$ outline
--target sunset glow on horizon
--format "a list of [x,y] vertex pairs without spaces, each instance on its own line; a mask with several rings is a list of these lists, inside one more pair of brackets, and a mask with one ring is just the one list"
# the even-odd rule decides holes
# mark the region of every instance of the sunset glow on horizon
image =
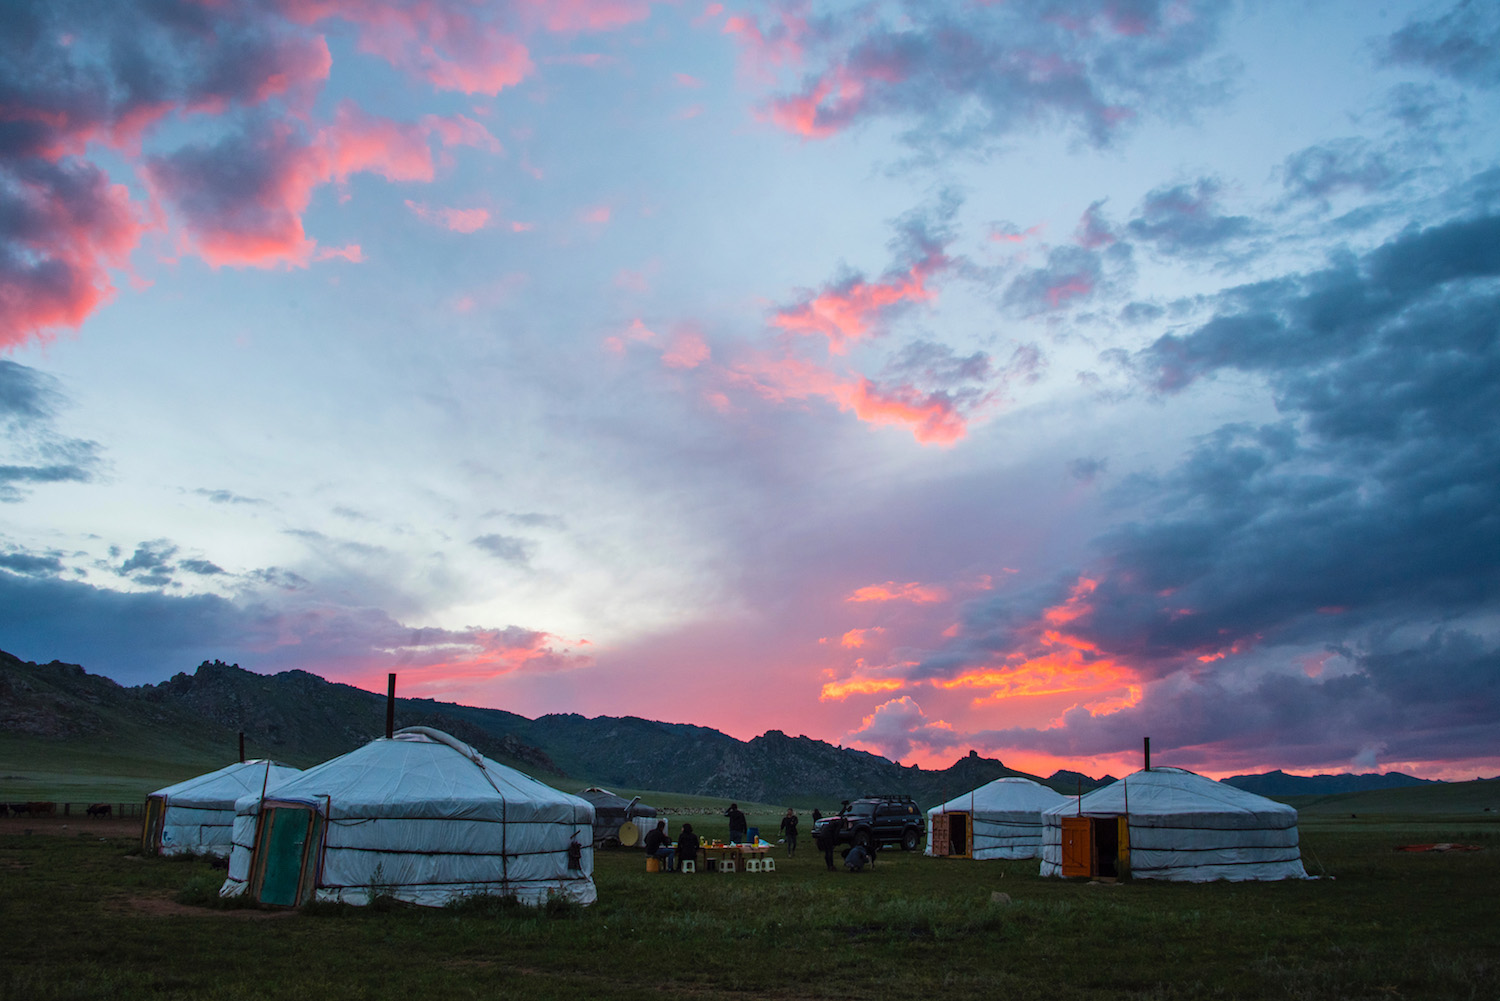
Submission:
[[263,674],[298,669],[378,692],[396,671],[402,694],[521,712],[632,716],[713,727],[745,740],[776,729],[935,768],[975,752],[1029,772],[1129,773],[1149,735],[1157,760],[1212,775],[1395,770],[1450,780],[1500,772],[1500,316],[1500,7],[1480,3],[1340,0],[1310,7],[1183,0],[1041,0],[1035,5],[944,0],[508,0],[169,0],[98,5],[20,0],[1,41],[0,191],[0,648],[28,660],[72,662],[128,685],[158,682],[216,658]]

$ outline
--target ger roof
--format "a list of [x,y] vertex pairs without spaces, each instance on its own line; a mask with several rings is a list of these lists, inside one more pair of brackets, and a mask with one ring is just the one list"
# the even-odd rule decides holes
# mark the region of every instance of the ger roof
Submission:
[[[411,818],[515,821],[592,822],[594,808],[586,800],[564,793],[521,772],[486,757],[476,749],[437,729],[410,726],[389,738],[379,738],[355,750],[314,767],[278,786],[270,800],[326,805],[330,818]],[[242,799],[239,811],[254,810],[255,804]]]
[[300,770],[265,759],[244,760],[157,790],[151,796],[164,798],[169,805],[228,809],[241,797],[252,793],[258,796],[264,788],[274,787],[284,780],[298,774]]
[[994,813],[1006,812],[1035,813],[1069,802],[1068,798],[1048,787],[1024,777],[1012,776],[999,778],[976,789],[956,797],[943,804],[928,811],[931,816],[947,812],[968,811]]
[[1079,799],[1066,797],[1063,803],[1046,811],[1047,815],[1064,816],[1080,812],[1084,815],[1104,816],[1128,813],[1134,816],[1207,814],[1238,815],[1244,818],[1274,818],[1277,826],[1283,826],[1289,817],[1295,824],[1296,810],[1289,806],[1180,768],[1159,767],[1136,772],[1108,786],[1091,791]]

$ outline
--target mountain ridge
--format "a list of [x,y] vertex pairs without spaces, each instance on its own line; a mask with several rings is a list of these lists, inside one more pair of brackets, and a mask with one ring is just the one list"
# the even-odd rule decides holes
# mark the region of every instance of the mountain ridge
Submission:
[[[532,719],[503,710],[422,699],[396,698],[396,726],[426,725],[444,729],[495,759],[561,785],[566,780],[756,802],[814,806],[872,793],[911,794],[921,805],[935,805],[1001,777],[1022,775],[1071,795],[1114,781],[1064,769],[1044,778],[1019,771],[972,751],[943,770],[899,764],[872,753],[774,729],[745,742],[705,726],[623,717],[549,714]],[[203,662],[193,673],[181,672],[160,683],[128,687],[69,663],[34,664],[0,650],[0,735],[80,748],[129,747],[182,759],[220,760],[243,732],[250,756],[271,757],[304,767],[352,750],[384,732],[386,697],[298,670],[264,676],[221,661]],[[1236,776],[1225,781],[1267,796],[1356,791],[1429,782],[1393,772],[1382,776],[1290,776],[1279,770],[1259,776]]]

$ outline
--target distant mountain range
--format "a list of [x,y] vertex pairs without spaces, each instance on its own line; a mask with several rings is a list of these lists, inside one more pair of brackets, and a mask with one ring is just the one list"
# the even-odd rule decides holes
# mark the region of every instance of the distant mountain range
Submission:
[[[1044,778],[1020,772],[972,751],[944,770],[901,765],[873,754],[775,730],[746,742],[706,727],[630,718],[553,714],[531,719],[501,710],[398,697],[395,726],[428,725],[448,731],[493,758],[559,785],[595,784],[799,806],[824,805],[869,793],[905,794],[930,807],[1005,775],[1033,778],[1069,794],[1115,781],[1064,770]],[[237,753],[238,734],[245,734],[247,754],[305,767],[353,749],[384,732],[386,698],[298,670],[265,676],[214,660],[161,683],[127,688],[74,664],[30,664],[0,650],[0,748],[21,741],[75,754],[104,751],[124,757],[219,762]],[[1268,796],[1319,794],[1422,784],[1423,780],[1400,774],[1299,777],[1277,772],[1225,780],[1242,788]]]

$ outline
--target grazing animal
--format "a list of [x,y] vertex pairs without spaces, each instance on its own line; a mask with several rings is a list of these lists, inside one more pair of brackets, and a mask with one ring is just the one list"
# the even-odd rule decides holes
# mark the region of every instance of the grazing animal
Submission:
[[10,811],[17,816],[28,815],[31,813],[31,803],[13,803],[9,804]]
[[103,817],[112,815],[112,805],[108,803],[96,803],[89,806],[86,811],[89,816],[94,817]]
[[34,801],[28,804],[30,812],[33,816],[41,815],[50,816],[55,813],[56,804],[52,802],[44,802]]

